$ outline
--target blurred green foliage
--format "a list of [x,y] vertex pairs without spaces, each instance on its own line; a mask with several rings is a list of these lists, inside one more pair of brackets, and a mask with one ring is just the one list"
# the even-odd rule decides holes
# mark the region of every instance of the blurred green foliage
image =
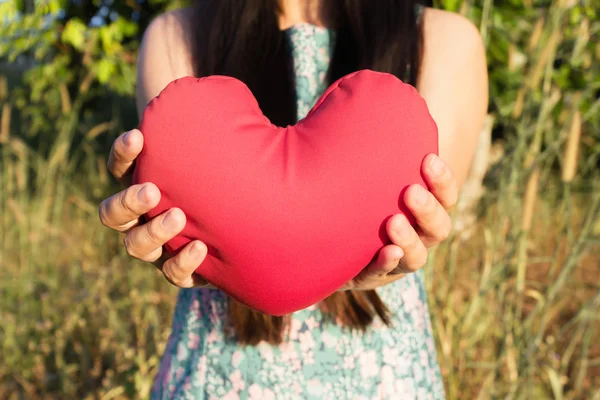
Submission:
[[[577,108],[583,114],[585,138],[581,148],[584,157],[582,173],[587,176],[600,166],[597,157],[600,144],[600,119],[599,114],[600,76],[600,3],[594,0],[572,1],[554,1],[514,0],[498,2],[487,0],[479,1],[439,0],[437,6],[463,13],[479,26],[487,48],[490,84],[490,111],[496,119],[495,138],[510,135],[533,135],[536,128],[532,120],[543,102],[553,92],[560,91],[557,103],[552,109],[553,120],[547,122],[553,126],[546,131],[551,134],[543,138],[543,148],[554,142],[562,132],[564,140],[564,125],[570,112]],[[519,118],[522,114],[529,115],[528,119]],[[557,154],[559,165],[561,160]]]
[[132,1],[109,1],[105,0],[81,1],[60,0],[20,1],[7,0],[0,3],[0,60],[5,60],[0,65],[0,71],[15,79],[9,79],[11,101],[17,106],[19,129],[25,138],[35,138],[37,148],[48,150],[49,142],[68,120],[70,115],[77,115],[79,120],[73,134],[76,144],[84,140],[90,131],[101,141],[87,140],[98,151],[107,146],[107,137],[112,137],[126,126],[131,127],[136,125],[135,103],[130,100],[134,93],[135,81],[136,53],[145,28],[154,16],[171,8],[182,6],[181,2],[162,0]]

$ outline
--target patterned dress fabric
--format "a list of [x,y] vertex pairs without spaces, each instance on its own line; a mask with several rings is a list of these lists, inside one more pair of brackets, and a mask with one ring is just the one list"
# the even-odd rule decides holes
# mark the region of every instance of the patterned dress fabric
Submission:
[[[379,319],[364,333],[351,330],[326,320],[316,305],[294,313],[291,320],[291,329],[283,344],[275,346],[262,342],[258,345],[242,347],[234,339],[223,334],[223,329],[226,322],[229,298],[218,289],[182,289],[179,293],[170,337],[159,367],[151,395],[152,399],[228,400],[347,399],[443,399],[445,395],[435,348],[423,279],[421,271],[378,289],[378,293],[393,313],[393,325],[387,328]],[[286,30],[292,45],[297,89],[298,120],[303,118],[327,87],[326,77],[334,35],[330,30],[308,24],[300,24]]]

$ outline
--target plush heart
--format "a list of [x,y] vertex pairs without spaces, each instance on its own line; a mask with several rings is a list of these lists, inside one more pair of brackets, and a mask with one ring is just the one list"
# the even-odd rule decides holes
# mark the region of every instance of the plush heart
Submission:
[[180,207],[187,216],[187,224],[182,233],[167,244],[167,249],[175,253],[192,240],[199,239],[207,244],[210,254],[195,271],[236,300],[267,314],[282,315],[307,307],[325,298],[357,275],[389,241],[384,225],[391,215],[401,212],[413,218],[403,204],[402,195],[408,185],[418,183],[426,187],[421,175],[421,164],[427,153],[438,153],[437,128],[424,101],[413,87],[403,83],[393,75],[363,70],[343,77],[329,87],[307,116],[294,126],[276,127],[264,116],[250,90],[240,81],[229,77],[181,78],[169,84],[146,108],[139,128],[144,136],[144,147],[135,165],[134,183],[154,182],[162,193],[160,204],[147,215],[151,218],[172,207]]

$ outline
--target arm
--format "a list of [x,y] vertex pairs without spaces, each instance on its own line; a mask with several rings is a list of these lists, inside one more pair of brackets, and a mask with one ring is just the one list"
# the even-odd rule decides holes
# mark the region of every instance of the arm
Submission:
[[163,90],[170,82],[181,77],[194,75],[193,66],[187,38],[189,30],[187,25],[188,21],[184,16],[185,10],[177,10],[159,16],[149,25],[144,34],[139,53],[137,67],[137,74],[136,99],[138,114],[140,119],[147,104]]
[[427,9],[424,16],[424,56],[419,84],[419,91],[426,101],[431,114],[438,126],[439,134],[439,155],[453,171],[459,188],[464,184],[469,171],[488,108],[488,81],[485,49],[478,30],[470,21],[460,15],[434,9]]
[[[402,277],[405,273],[414,272],[425,264],[427,259],[427,249],[443,241],[451,231],[451,221],[447,212],[456,202],[458,191],[465,181],[471,165],[488,106],[488,83],[485,50],[478,31],[472,23],[459,15],[435,9],[427,9],[424,15],[424,54],[418,86],[419,91],[426,101],[431,114],[438,126],[440,158],[432,156],[427,157],[422,164],[422,172],[432,193],[424,193],[425,203],[419,203],[420,186],[414,184],[405,192],[404,201],[417,220],[417,229],[410,226],[402,215],[396,215],[388,221],[387,232],[394,245],[385,246],[378,254],[378,259],[364,270],[343,288],[368,290],[388,284]],[[433,162],[440,161],[440,173],[436,173]]]

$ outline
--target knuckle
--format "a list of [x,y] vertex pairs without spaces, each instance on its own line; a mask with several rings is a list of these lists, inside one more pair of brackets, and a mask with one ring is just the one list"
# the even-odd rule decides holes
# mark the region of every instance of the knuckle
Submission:
[[404,266],[403,270],[411,272],[415,272],[419,270],[426,265],[427,261],[427,254],[425,251],[424,254],[416,257],[409,262],[405,263],[404,262],[403,268]]
[[129,187],[128,189],[127,189],[123,192],[120,193],[118,197],[119,201],[119,205],[122,211],[131,211],[131,208],[129,204],[130,199],[133,194]]
[[358,278],[354,280],[354,281],[352,289],[357,290],[366,290],[370,288],[369,281],[368,279],[364,278]]
[[173,275],[173,273],[166,272],[165,274],[165,278],[173,285],[177,287],[182,288],[186,287],[185,283],[184,285],[185,280],[184,278]]
[[163,266],[163,267],[162,271],[163,275],[168,282],[175,286],[180,287],[178,280],[174,277],[173,276],[170,270],[167,266]]
[[450,191],[452,188],[454,180],[451,174],[446,169],[434,182],[435,188],[439,191]]
[[176,278],[173,274],[173,269],[175,262],[172,258],[166,262],[162,265],[161,271],[163,274],[166,280],[175,285]]
[[172,258],[167,262],[163,265],[162,271],[166,279],[174,285],[179,287],[183,287],[183,284],[190,274],[188,274],[183,265],[179,256],[177,256]]
[[364,290],[368,284],[370,280],[369,278],[370,274],[364,270],[352,279],[350,282],[347,283],[348,289],[359,290]]
[[138,259],[145,262],[149,262],[151,263],[156,261],[159,259],[159,255],[157,255],[157,251],[156,253],[155,251],[139,257],[138,258]]
[[134,258],[139,259],[140,259],[138,254],[132,242],[132,238],[130,234],[127,234],[123,240],[123,243],[126,251],[128,255]]
[[112,149],[112,153],[114,158],[114,160],[119,162],[123,160],[124,156],[124,148],[123,135],[120,136],[120,137],[116,139],[113,143]]
[[412,253],[418,249],[420,241],[418,237],[414,231],[411,235],[410,239],[405,242],[401,247],[405,253]]
[[154,220],[152,221],[146,225],[146,237],[149,242],[153,243],[162,244],[164,241],[163,235],[162,235],[159,224],[161,222],[158,220]]
[[99,218],[101,222],[104,226],[109,227],[108,214],[108,199],[103,201],[100,205],[98,210],[99,216]]
[[415,272],[419,270],[419,266],[414,262],[404,262],[402,266],[402,270],[408,273],[411,273]]

